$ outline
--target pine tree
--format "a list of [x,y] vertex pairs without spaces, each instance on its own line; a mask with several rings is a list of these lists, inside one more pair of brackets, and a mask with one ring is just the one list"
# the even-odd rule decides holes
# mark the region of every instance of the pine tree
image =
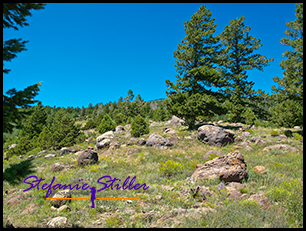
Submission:
[[35,148],[36,146],[37,139],[42,131],[44,126],[45,126],[47,117],[47,113],[45,112],[44,108],[41,103],[42,102],[38,102],[38,105],[34,107],[34,110],[31,116],[29,116],[29,117],[24,125],[24,127],[21,131],[19,135],[19,141],[18,145],[14,148],[13,153],[18,154],[24,154],[31,150]]
[[116,125],[114,121],[112,120],[108,114],[106,114],[102,120],[98,128],[99,133],[103,134],[104,133],[112,130],[114,131],[116,127]]
[[296,19],[297,20],[285,23],[289,27],[284,33],[288,36],[281,39],[281,44],[292,47],[292,51],[288,50],[282,55],[287,59],[281,61],[280,65],[283,70],[283,78],[275,77],[273,79],[278,85],[278,87],[272,86],[272,91],[278,94],[274,96],[278,104],[271,109],[272,116],[272,120],[281,126],[292,127],[296,125],[303,125],[303,3],[296,4]]
[[273,61],[273,59],[267,59],[266,57],[259,54],[255,54],[254,51],[261,47],[260,40],[255,38],[249,34],[251,27],[245,26],[244,21],[245,17],[241,16],[239,19],[231,20],[229,25],[225,26],[224,30],[221,34],[221,44],[225,47],[222,51],[220,66],[222,76],[227,82],[226,86],[223,90],[228,99],[224,104],[224,107],[229,111],[229,120],[237,122],[245,122],[245,116],[243,116],[248,107],[255,107],[249,99],[247,102],[246,98],[255,97],[256,93],[252,88],[255,82],[247,81],[247,77],[246,71],[251,70],[255,68],[262,71],[263,67],[267,66],[269,62]]
[[140,137],[141,135],[148,134],[149,132],[149,125],[141,115],[140,114],[136,116],[136,117],[133,121],[131,125],[131,135],[134,137]]
[[[28,108],[30,104],[37,102],[33,100],[38,93],[41,82],[28,87],[22,91],[18,91],[14,88],[6,92],[6,95],[3,94],[3,131],[6,132],[11,133],[14,127],[21,128],[20,120],[29,114],[25,112],[21,112],[17,107],[22,108]],[[39,3],[3,3],[3,29],[8,28],[12,28],[18,31],[18,27],[28,26],[25,17],[32,15],[30,11],[32,9],[36,10],[43,9],[45,4]],[[8,62],[17,57],[17,53],[26,50],[25,45],[28,41],[21,41],[21,39],[11,39],[3,42],[3,63],[4,61]],[[3,73],[7,75],[10,71],[10,69],[3,68]],[[4,68],[4,62],[3,65]]]
[[[214,37],[213,35],[215,31],[216,24],[214,24],[215,19],[211,18],[212,14],[203,4],[195,14],[191,16],[191,20],[184,23],[186,35],[185,39],[178,45],[178,50],[174,52],[174,56],[177,60],[175,65],[178,73],[179,73],[176,77],[176,84],[174,84],[168,80],[166,80],[167,89],[166,93],[170,100],[166,101],[167,108],[169,112],[177,116],[185,119],[190,129],[193,128],[196,120],[206,116],[211,116],[215,113],[220,113],[218,105],[221,95],[217,92],[213,92],[211,87],[222,87],[223,82],[218,71],[216,71],[216,66],[218,62],[219,47],[218,43],[219,41],[218,37]],[[212,107],[207,107],[210,105],[215,105]],[[209,104],[205,102],[209,100]],[[186,107],[188,104],[190,108]]]
[[58,146],[62,147],[67,146],[71,146],[76,143],[76,139],[79,135],[80,134],[79,130],[80,130],[79,126],[75,126],[75,121],[66,113],[64,109],[61,109],[55,114],[53,122],[50,128],[50,144],[53,146]]

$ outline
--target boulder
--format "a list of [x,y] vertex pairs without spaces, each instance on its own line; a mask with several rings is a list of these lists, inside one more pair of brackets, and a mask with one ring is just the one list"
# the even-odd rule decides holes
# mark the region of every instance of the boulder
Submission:
[[138,145],[145,145],[146,144],[146,140],[144,138],[140,138],[137,142]]
[[[71,198],[71,193],[69,189],[65,189],[67,190],[63,190],[56,192],[52,198]],[[50,201],[51,205],[52,205],[57,208],[58,208],[62,205],[66,204],[66,203],[71,200],[69,199],[62,199],[64,200],[58,199],[51,199]]]
[[72,152],[69,148],[65,147],[63,147],[64,148],[61,148],[59,156],[60,154],[60,156],[67,153],[71,153]]
[[175,136],[170,137],[166,138],[165,139],[165,144],[163,145],[168,146],[172,146],[176,144],[177,144],[178,140]]
[[232,131],[228,129],[223,129],[223,128],[211,125],[204,125],[198,128],[198,133],[197,138],[203,142],[204,143],[215,146],[224,146],[228,144],[230,144],[234,142],[234,137],[235,133]]
[[66,224],[67,222],[67,218],[65,217],[56,217],[52,219],[47,223],[48,228],[49,227],[60,227]]
[[48,154],[44,157],[47,158],[51,158],[56,156],[56,154]]
[[192,180],[203,179],[208,179],[217,178],[221,181],[228,182],[242,182],[243,179],[247,179],[248,175],[247,166],[245,162],[242,154],[237,150],[227,154],[227,155],[215,158],[198,167],[191,177]]
[[266,168],[263,166],[256,166],[252,169],[255,171],[260,174],[262,174],[267,173]]
[[283,144],[276,144],[278,145],[273,145],[265,147],[262,151],[270,151],[272,149],[283,149],[287,151],[289,150],[292,151],[298,151],[298,149],[289,145]]
[[176,134],[177,131],[169,127],[166,127],[162,130],[164,130],[163,134]]
[[62,163],[56,163],[52,165],[50,169],[51,172],[56,172],[60,171],[64,169],[68,169],[75,168],[75,166],[73,165]]
[[154,133],[150,135],[146,142],[146,146],[161,146],[165,144],[166,140],[165,138],[160,135],[156,133]]
[[87,150],[81,151],[83,152],[79,154],[78,159],[78,163],[79,167],[80,165],[89,164],[93,164],[97,162],[98,160],[98,154],[94,151],[89,149],[85,149]]
[[110,131],[106,132],[96,138],[96,143],[98,143],[105,139],[113,139],[114,137],[114,133],[113,131]]
[[138,141],[138,139],[134,137],[131,137],[127,144],[128,145],[135,145]]
[[25,206],[25,207],[21,213],[18,215],[22,216],[26,214],[35,214],[38,210],[38,206],[34,203],[33,202],[29,204]]
[[177,125],[178,124],[182,125],[186,122],[184,120],[177,117],[178,116],[173,115],[171,119],[172,120],[167,121],[166,124],[170,124]]
[[13,145],[9,145],[8,150],[10,150],[10,149],[15,147],[17,144],[11,144]]
[[120,125],[119,124],[116,128],[114,133],[120,133],[125,131],[124,127]]

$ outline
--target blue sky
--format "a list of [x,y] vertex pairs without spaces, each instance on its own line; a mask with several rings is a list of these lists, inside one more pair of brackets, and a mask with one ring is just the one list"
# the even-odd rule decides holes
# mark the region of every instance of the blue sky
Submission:
[[250,34],[256,38],[260,38],[263,45],[257,52],[270,58],[274,57],[274,61],[262,71],[254,70],[248,72],[248,80],[255,81],[254,90],[261,89],[270,93],[274,76],[283,76],[279,63],[283,60],[282,55],[289,48],[280,44],[280,39],[285,37],[286,22],[295,21],[295,3],[164,3],[48,3],[43,10],[32,10],[32,17],[27,17],[29,26],[21,28],[17,31],[10,29],[3,30],[3,39],[20,38],[30,41],[25,45],[28,50],[18,54],[17,58],[5,63],[5,68],[11,69],[11,73],[3,75],[3,93],[12,88],[21,90],[30,85],[43,81],[39,95],[34,99],[42,101],[43,105],[62,107],[87,107],[89,103],[96,104],[101,102],[104,104],[110,101],[117,101],[121,96],[125,98],[130,88],[136,97],[139,93],[145,101],[161,98],[166,98],[166,78],[175,83],[177,74],[173,54],[178,45],[185,36],[184,23],[203,5],[210,9],[217,25],[215,35],[219,35],[230,21],[241,16],[245,16],[245,26],[251,26]]

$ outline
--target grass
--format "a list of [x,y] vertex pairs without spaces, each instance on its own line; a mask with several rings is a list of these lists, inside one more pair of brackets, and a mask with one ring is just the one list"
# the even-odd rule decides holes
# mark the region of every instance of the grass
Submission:
[[[115,200],[111,201],[95,200],[96,208],[91,208],[91,200],[73,200],[67,203],[72,211],[51,211],[50,201],[45,199],[46,191],[31,189],[27,193],[17,192],[13,195],[23,195],[25,199],[18,204],[11,206],[4,203],[3,208],[3,226],[5,227],[8,221],[19,227],[46,227],[47,222],[58,215],[68,218],[65,227],[152,227],[156,226],[179,227],[237,227],[241,228],[260,227],[303,227],[303,144],[300,137],[287,138],[280,142],[299,148],[298,152],[275,150],[263,152],[263,146],[256,145],[252,142],[248,145],[253,148],[250,152],[240,148],[246,162],[249,175],[248,181],[243,182],[245,188],[240,191],[249,195],[262,191],[272,204],[265,210],[256,202],[245,199],[238,201],[229,200],[227,191],[218,191],[216,186],[220,183],[218,179],[193,182],[186,180],[195,170],[195,165],[204,163],[203,155],[210,150],[216,150],[226,154],[236,149],[233,144],[222,147],[215,147],[204,144],[195,138],[185,140],[186,136],[196,137],[197,131],[188,131],[185,126],[172,127],[177,130],[178,144],[167,149],[157,149],[150,147],[133,145],[121,147],[112,151],[98,150],[99,160],[97,164],[91,166],[79,167],[77,163],[77,157],[73,154],[67,154],[48,159],[41,157],[30,160],[31,170],[35,172],[30,174],[45,179],[44,183],[50,183],[53,176],[55,176],[55,183],[69,184],[73,186],[77,183],[81,186],[86,183],[99,189],[103,186],[96,181],[101,177],[107,175],[121,179],[120,186],[126,178],[136,176],[135,183],[144,184],[150,187],[146,190],[113,190],[109,188],[96,193],[96,197],[118,197],[131,198],[140,197],[140,200],[132,200],[131,204],[124,200]],[[205,185],[214,193],[197,209],[192,207],[196,201],[189,192],[191,188],[195,189],[197,185]],[[3,162],[3,173],[9,173],[12,166],[24,166],[24,159],[30,155],[36,155],[40,150],[32,150],[22,159],[16,156],[11,157],[8,161]],[[255,128],[250,131],[256,136],[267,135],[268,145],[272,145],[278,138],[270,136],[273,129],[278,132],[283,128]],[[30,186],[22,182],[25,177],[14,183],[4,180],[3,185],[3,201],[12,195],[6,195],[5,191],[16,188],[25,189]],[[69,169],[58,172],[50,172],[52,164],[59,162],[75,165],[75,169]],[[33,214],[18,215],[31,201],[37,205],[37,212]],[[145,136],[146,138],[155,131],[165,137],[163,133],[164,124],[159,122],[156,126],[150,127],[150,133]],[[72,197],[90,197],[90,192],[72,190]],[[259,174],[252,169],[260,164],[267,169],[267,174]],[[120,134],[118,139],[121,144],[127,143],[129,139]],[[81,143],[75,146],[79,149],[95,145],[93,144]],[[186,213],[173,214],[174,209],[187,209]],[[127,155],[130,148],[136,148],[137,152],[131,155]],[[217,212],[200,212],[204,208],[211,208]],[[60,151],[49,151],[43,154],[58,153]],[[43,170],[36,169],[42,165],[46,166]],[[172,189],[164,189],[165,185]],[[80,178],[84,179],[81,183]]]

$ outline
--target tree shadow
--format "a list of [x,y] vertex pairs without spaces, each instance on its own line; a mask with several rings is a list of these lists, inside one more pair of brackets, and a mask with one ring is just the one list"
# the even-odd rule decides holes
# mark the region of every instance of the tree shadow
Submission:
[[27,176],[32,173],[36,173],[35,172],[33,169],[34,166],[31,159],[30,160],[26,160],[22,161],[19,163],[10,164],[10,166],[4,170],[3,175],[3,181],[7,181],[9,184],[14,185],[18,184],[24,180],[26,176]]

